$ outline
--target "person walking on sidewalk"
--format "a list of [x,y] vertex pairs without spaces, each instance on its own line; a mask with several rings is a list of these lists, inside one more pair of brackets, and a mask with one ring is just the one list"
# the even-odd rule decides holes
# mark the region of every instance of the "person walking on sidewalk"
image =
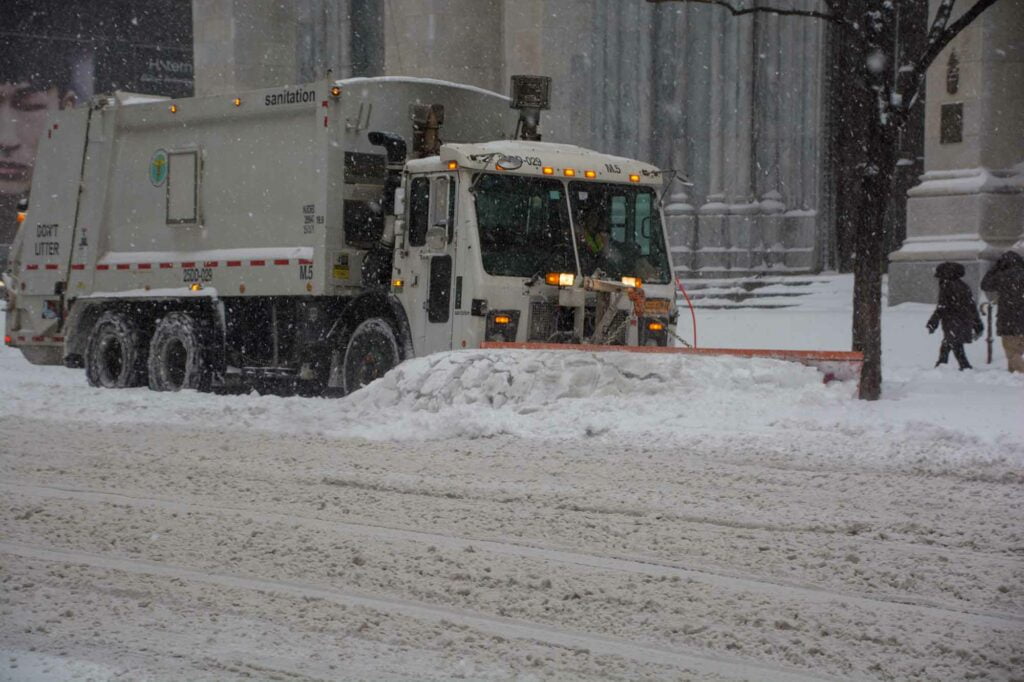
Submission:
[[1001,338],[1010,372],[1024,372],[1024,257],[1013,251],[1007,251],[1000,256],[981,281],[981,287],[997,307],[996,332]]
[[970,288],[961,279],[965,273],[965,269],[961,264],[953,262],[943,262],[936,267],[935,277],[939,279],[939,293],[937,307],[926,325],[930,333],[934,332],[941,322],[943,337],[936,367],[947,363],[950,350],[954,355],[961,370],[972,369],[964,350],[964,344],[969,343],[982,334],[983,325]]

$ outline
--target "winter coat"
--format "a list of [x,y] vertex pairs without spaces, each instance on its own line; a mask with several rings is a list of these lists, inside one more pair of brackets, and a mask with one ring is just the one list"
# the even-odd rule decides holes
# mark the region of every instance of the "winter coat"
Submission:
[[936,275],[939,279],[939,294],[937,306],[927,325],[930,331],[934,331],[941,321],[944,338],[950,343],[969,343],[983,331],[983,325],[970,288],[960,278],[965,273],[962,265],[952,262],[940,264],[936,269]]
[[1014,251],[1007,251],[1001,255],[981,281],[981,288],[990,294],[995,294],[997,316],[996,331],[1001,336],[1017,336],[1024,335],[1024,257]]

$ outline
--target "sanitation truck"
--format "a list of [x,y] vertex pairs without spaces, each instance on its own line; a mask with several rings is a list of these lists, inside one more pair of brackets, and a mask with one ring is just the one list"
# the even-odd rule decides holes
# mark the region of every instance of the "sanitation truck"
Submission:
[[540,140],[539,113],[548,106],[549,78],[513,77],[512,98],[476,88],[421,78],[361,78],[176,100],[119,94],[94,98],[86,107],[53,113],[40,148],[31,196],[4,278],[7,305],[5,341],[34,363],[83,368],[90,384],[108,389],[147,385],[153,390],[256,388],[311,395],[336,395],[354,392],[407,358],[494,342],[667,346],[676,320],[672,271],[659,202],[665,174],[647,163]]

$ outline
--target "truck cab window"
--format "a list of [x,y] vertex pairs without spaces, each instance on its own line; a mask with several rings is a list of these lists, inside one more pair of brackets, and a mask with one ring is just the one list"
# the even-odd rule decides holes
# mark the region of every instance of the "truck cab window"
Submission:
[[426,233],[430,223],[429,205],[430,201],[430,181],[426,178],[417,178],[412,181],[409,203],[409,246],[423,246],[426,241]]
[[636,276],[647,282],[665,284],[671,281],[666,246],[654,193],[651,188],[608,184],[573,182],[569,184],[569,194],[583,274],[590,275],[599,270],[607,277],[617,279],[623,276]]
[[560,181],[548,179],[486,174],[476,182],[475,200],[484,271],[492,275],[530,277],[539,272],[561,271],[576,272],[564,187]]
[[434,179],[433,198],[431,206],[431,225],[435,226],[442,225],[447,229],[448,242],[450,243],[454,236],[455,196],[455,183],[451,177],[443,176]]

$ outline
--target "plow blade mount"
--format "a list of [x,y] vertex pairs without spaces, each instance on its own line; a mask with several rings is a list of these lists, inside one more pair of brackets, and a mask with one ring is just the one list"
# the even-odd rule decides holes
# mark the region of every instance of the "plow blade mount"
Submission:
[[565,344],[528,342],[524,343],[508,342],[483,342],[480,347],[487,349],[573,350],[591,352],[625,352],[663,354],[674,354],[704,356],[728,356],[750,358],[767,358],[795,362],[816,368],[823,376],[824,382],[853,380],[859,383],[863,361],[862,352],[842,351],[822,351],[720,348],[695,348],[644,346],[625,346],[586,344]]

